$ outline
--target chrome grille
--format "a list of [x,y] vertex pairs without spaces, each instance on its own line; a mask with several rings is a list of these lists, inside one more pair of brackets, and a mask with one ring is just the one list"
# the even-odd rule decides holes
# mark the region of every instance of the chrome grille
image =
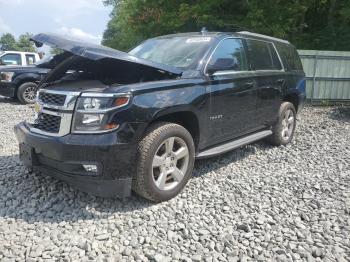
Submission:
[[39,101],[40,101],[45,104],[59,106],[63,106],[65,103],[66,99],[66,95],[62,94],[56,94],[52,93],[40,92],[39,95]]
[[39,113],[38,116],[33,125],[34,128],[39,129],[46,132],[53,133],[58,133],[60,129],[61,119],[61,118],[62,117],[44,113]]
[[37,102],[35,106],[36,118],[34,124],[30,124],[30,131],[35,133],[44,134],[42,135],[61,137],[66,135],[70,133],[70,128],[73,116],[75,104],[80,92],[68,92],[56,90],[41,89],[39,92]]

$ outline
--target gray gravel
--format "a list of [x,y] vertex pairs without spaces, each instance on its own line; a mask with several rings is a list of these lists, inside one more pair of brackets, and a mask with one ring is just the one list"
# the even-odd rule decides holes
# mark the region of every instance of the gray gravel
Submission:
[[18,150],[13,131],[13,125],[32,116],[30,106],[19,105],[8,100],[0,99],[0,261],[134,261],[268,261],[349,261],[350,251],[350,108],[306,108],[301,115],[294,142],[287,147],[273,148],[261,142],[209,160],[197,162],[194,175],[183,193],[171,201],[160,204],[152,204],[136,196],[124,200],[100,199],[78,191],[52,178],[27,173],[18,160]]

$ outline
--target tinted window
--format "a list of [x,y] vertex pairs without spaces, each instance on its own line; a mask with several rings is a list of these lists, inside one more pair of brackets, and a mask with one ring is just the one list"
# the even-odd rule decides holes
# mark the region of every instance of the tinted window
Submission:
[[35,63],[36,62],[35,57],[35,55],[26,54],[26,59],[27,65],[31,65]]
[[22,65],[21,55],[17,54],[5,54],[5,55],[1,57],[3,63],[7,65]]
[[247,39],[247,44],[249,55],[252,70],[280,70],[283,68],[282,67],[275,49],[273,45],[270,43],[262,41],[255,40],[251,40]]
[[294,47],[287,45],[281,44],[277,44],[277,46],[276,47],[280,55],[286,69],[290,71],[303,71],[303,69],[301,61],[296,49]]
[[236,71],[247,71],[248,69],[246,57],[243,43],[241,39],[224,39],[218,46],[214,52],[208,64],[208,69],[212,66],[225,68],[225,70]]

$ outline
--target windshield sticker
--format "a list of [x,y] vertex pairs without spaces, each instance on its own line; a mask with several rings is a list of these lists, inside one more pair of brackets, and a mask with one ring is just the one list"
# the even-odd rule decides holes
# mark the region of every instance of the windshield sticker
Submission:
[[206,42],[210,42],[212,38],[210,37],[198,37],[196,38],[190,38],[186,40],[186,43],[195,43]]

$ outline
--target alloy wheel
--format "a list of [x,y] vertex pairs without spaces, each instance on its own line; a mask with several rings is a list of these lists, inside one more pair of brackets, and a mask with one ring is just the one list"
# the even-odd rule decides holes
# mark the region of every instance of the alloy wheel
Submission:
[[167,191],[175,188],[183,179],[187,171],[189,162],[189,151],[187,145],[184,140],[178,137],[170,137],[163,142],[158,148],[153,158],[152,167],[152,174],[153,180],[155,184],[158,189]]
[[294,128],[295,120],[294,112],[290,109],[289,109],[284,112],[284,113],[282,121],[282,128],[281,135],[283,140],[289,140],[293,133]]
[[30,86],[26,88],[23,94],[23,97],[26,101],[30,102],[34,102],[34,101],[36,97],[37,88],[34,86]]

